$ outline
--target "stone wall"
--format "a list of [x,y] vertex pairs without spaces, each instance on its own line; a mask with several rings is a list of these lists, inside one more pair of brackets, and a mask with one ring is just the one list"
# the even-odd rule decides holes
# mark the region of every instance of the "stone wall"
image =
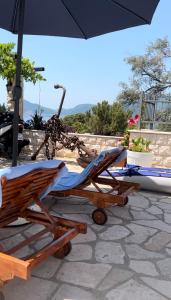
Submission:
[[[171,133],[167,132],[163,132],[146,130],[131,130],[130,133],[130,140],[135,137],[142,136],[151,141],[150,147],[153,154],[154,154],[153,165],[154,166],[162,167],[171,168]],[[82,140],[85,144],[85,145],[91,149],[97,149],[98,153],[103,150],[107,149],[111,149],[113,147],[120,145],[123,138],[121,137],[106,136],[102,136],[86,134],[77,134],[80,140]],[[29,157],[36,151],[44,139],[44,131],[32,130],[24,130],[24,138],[29,138],[31,142],[29,146],[25,147],[23,154]],[[78,157],[78,154],[76,150],[72,152],[66,149],[62,149],[56,153],[56,157],[62,157],[65,159],[70,158],[70,159]],[[40,152],[38,158],[45,158],[45,146]]]
[[[30,157],[32,156],[41,144],[43,141],[45,137],[45,135],[44,131],[38,130],[24,130],[23,133],[24,138],[29,139],[30,141],[30,145],[23,148],[21,155],[23,155],[29,158]],[[42,159],[45,158],[45,148],[43,148],[40,152],[38,156],[38,158]]]
[[153,162],[153,166],[163,167],[167,168],[171,168],[171,132],[162,132],[150,130],[131,130],[130,133],[130,141],[134,138],[141,136],[151,141],[150,148],[152,152],[154,155]]
[[[97,149],[98,153],[106,149],[110,149],[119,145],[120,145],[121,141],[124,138],[120,137],[106,136],[102,136],[86,134],[77,134],[80,140],[84,142],[87,147],[91,149]],[[24,136],[25,138],[29,138],[30,142],[30,145],[24,148],[23,154],[28,156],[29,157],[36,151],[41,144],[44,139],[45,136],[44,131],[38,130],[24,130]],[[70,158],[74,158],[78,157],[78,154],[77,150],[76,150],[72,152],[71,151],[66,149],[62,149],[62,150],[56,152],[56,157]],[[40,152],[38,158],[43,158],[45,154],[45,146]],[[72,135],[74,134],[69,134]]]

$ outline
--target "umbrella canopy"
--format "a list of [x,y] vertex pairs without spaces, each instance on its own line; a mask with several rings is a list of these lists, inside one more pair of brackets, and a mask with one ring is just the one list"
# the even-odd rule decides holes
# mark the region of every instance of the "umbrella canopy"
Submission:
[[18,122],[19,100],[21,92],[20,83],[22,43],[23,34],[40,35],[58,36],[80,38],[86,39],[107,33],[139,25],[150,24],[155,10],[160,0],[143,0],[139,1],[135,0],[54,0],[0,0],[0,27],[14,33],[18,33],[17,61],[16,80],[14,91],[14,99],[15,103],[13,131],[13,165],[16,165],[17,151]]
[[[152,19],[153,14],[158,4],[159,0],[143,0],[139,1],[135,0],[81,0],[32,0],[25,0],[24,27],[23,34],[60,36],[69,37],[82,38],[87,39],[98,35],[139,25],[150,24]],[[18,6],[19,0],[0,0],[0,27],[17,34],[19,28],[18,21]]]

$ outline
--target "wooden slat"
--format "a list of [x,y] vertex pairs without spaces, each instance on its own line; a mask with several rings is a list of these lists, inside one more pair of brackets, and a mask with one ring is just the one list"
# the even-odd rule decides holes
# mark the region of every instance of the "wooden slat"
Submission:
[[13,278],[16,276],[17,276],[23,279],[27,279],[29,277],[30,273],[30,269],[29,262],[25,261],[3,253],[0,253],[0,279],[5,281]]
[[[9,180],[5,177],[1,178],[3,199],[2,206],[0,209],[0,227],[2,227],[17,219],[17,217],[23,217],[27,220],[29,220],[33,223],[41,224],[45,226],[45,229],[41,230],[37,233],[26,239],[5,252],[4,248],[0,247],[0,282],[8,281],[16,276],[25,279],[27,279],[30,274],[31,268],[33,267],[61,248],[79,233],[86,233],[86,225],[82,223],[53,216],[52,217],[42,203],[39,198],[42,193],[60,172],[64,165],[62,162],[57,168],[49,169],[35,170],[27,174],[15,179]],[[25,260],[16,258],[11,255],[20,249],[41,237],[44,234],[50,232],[54,238],[54,240],[30,257]],[[38,204],[42,211],[41,213],[27,208],[33,201]]]

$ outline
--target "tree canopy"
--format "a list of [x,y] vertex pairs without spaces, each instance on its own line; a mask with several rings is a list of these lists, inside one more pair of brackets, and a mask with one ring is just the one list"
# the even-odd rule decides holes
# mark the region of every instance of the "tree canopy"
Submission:
[[141,55],[137,55],[131,56],[125,59],[126,63],[130,65],[132,73],[132,76],[130,80],[129,84],[121,82],[121,92],[118,96],[117,99],[127,106],[135,103],[137,99],[139,99],[141,92],[151,93],[152,95],[167,91],[171,88],[171,72],[169,66],[170,61],[171,57],[171,51],[169,42],[167,38],[161,38],[151,43],[147,46],[145,54]]
[[[16,69],[16,52],[14,51],[15,45],[15,43],[8,43],[4,44],[0,43],[0,76],[2,79],[6,79],[9,84],[13,84],[12,83],[15,77]],[[29,81],[35,84],[37,80],[45,80],[43,76],[35,71],[34,68],[35,63],[30,61],[28,58],[22,58],[21,70],[21,74],[23,77],[25,81]]]
[[[66,126],[70,127],[70,131],[76,131],[76,132],[80,133],[84,133],[88,131],[87,120],[87,114],[85,113],[76,113],[78,114],[69,115],[65,116],[62,121],[63,121],[63,124],[68,125]],[[71,130],[71,126],[74,129],[72,130]]]
[[126,129],[128,124],[128,120],[131,115],[131,111],[125,111],[121,103],[117,102],[113,102],[113,104],[109,104],[107,100],[103,100],[103,101],[92,107],[91,110],[85,113],[81,113],[72,115],[68,115],[63,118],[63,124],[72,127],[75,131],[79,133],[83,133],[88,132],[92,134],[103,135],[108,135],[123,134]]
[[124,109],[121,103],[117,102],[112,102],[114,103],[110,104],[105,100],[100,103],[98,103],[90,110],[88,120],[88,124],[89,132],[94,134],[103,135],[113,135],[122,134],[125,132],[128,122],[128,120],[131,115],[132,114],[130,110],[126,111]]

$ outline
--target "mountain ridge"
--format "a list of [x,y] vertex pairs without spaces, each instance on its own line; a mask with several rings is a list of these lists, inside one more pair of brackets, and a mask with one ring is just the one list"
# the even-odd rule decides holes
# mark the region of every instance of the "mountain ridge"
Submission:
[[[39,105],[31,102],[27,100],[24,100],[24,112],[23,119],[26,121],[32,118],[32,117],[37,109],[38,112],[40,110],[44,120],[46,120],[50,118],[53,114],[57,113],[57,110],[44,106],[40,106],[40,108],[39,109]],[[61,114],[60,117],[63,117],[67,115],[70,115],[78,113],[84,113],[89,110],[90,110],[93,105],[84,103],[85,104],[79,104],[72,108],[62,108]]]

